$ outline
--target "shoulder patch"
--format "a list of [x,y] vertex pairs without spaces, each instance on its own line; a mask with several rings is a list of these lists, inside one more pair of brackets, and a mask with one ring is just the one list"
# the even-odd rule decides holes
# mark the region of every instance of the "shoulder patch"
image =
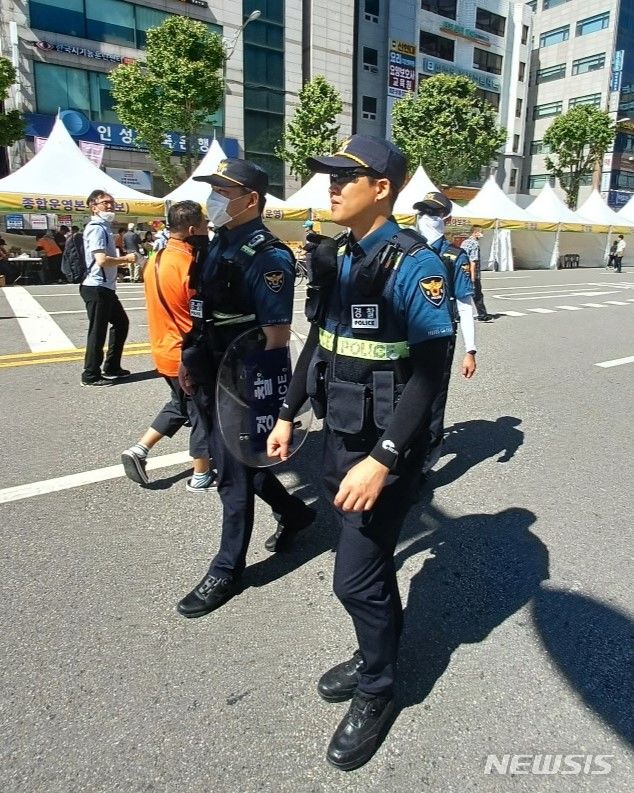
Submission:
[[436,307],[440,307],[444,300],[446,295],[445,280],[443,276],[430,276],[419,280],[419,286],[426,300]]
[[273,293],[279,293],[283,288],[285,280],[285,276],[283,270],[276,270],[274,271],[269,271],[263,274],[263,277],[266,285]]

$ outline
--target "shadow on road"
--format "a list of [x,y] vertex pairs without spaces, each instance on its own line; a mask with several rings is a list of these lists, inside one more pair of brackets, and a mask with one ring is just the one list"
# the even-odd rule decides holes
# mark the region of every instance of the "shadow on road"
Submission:
[[629,742],[634,744],[634,623],[628,616],[603,603],[579,593],[542,587],[532,604],[533,617],[543,643],[560,670],[588,707],[592,708],[611,728]]
[[115,385],[121,386],[158,378],[160,376],[156,370],[147,370],[140,372],[135,372],[123,379],[116,380]]
[[171,476],[149,482],[149,484],[144,486],[144,489],[156,491],[166,490],[170,488],[175,484],[184,479],[191,477],[193,474],[193,468],[189,466],[184,470]]
[[446,463],[442,468],[434,470],[430,476],[431,485],[435,488],[444,486],[460,478],[470,469],[489,458],[498,456],[497,463],[505,463],[511,460],[524,441],[524,434],[518,427],[522,420],[513,416],[503,416],[494,421],[480,419],[458,423],[446,428],[441,455],[456,455],[453,459]]

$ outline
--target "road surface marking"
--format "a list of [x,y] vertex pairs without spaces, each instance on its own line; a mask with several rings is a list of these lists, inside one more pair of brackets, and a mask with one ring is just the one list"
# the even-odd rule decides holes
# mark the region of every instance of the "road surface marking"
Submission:
[[514,276],[510,276],[513,271],[509,271],[509,275],[509,276],[488,276],[484,276],[481,271],[481,280],[491,281],[492,280],[506,280],[510,277],[514,280],[525,279],[529,278],[531,276],[520,276],[516,275]]
[[527,310],[534,313],[547,314],[552,313],[556,313],[555,311],[551,309],[539,308],[528,308]]
[[603,368],[609,368],[626,364],[634,363],[634,356],[629,356],[623,358],[597,363],[594,365]]
[[2,290],[18,322],[23,335],[32,352],[42,352],[64,348],[72,350],[77,348],[52,318],[49,314],[27,290],[20,286],[11,286]]
[[560,306],[556,306],[555,308],[560,309],[571,311],[575,311],[582,310],[582,308],[577,306],[561,305]]
[[[39,353],[35,352],[0,355],[0,368],[7,368],[40,364],[79,361],[83,360],[85,352],[85,348],[70,349]],[[130,343],[125,345],[123,356],[125,357],[135,355],[145,355],[150,353],[150,344],[146,343]]]
[[517,317],[526,316],[526,314],[521,312],[513,311],[501,311],[497,313],[499,313],[506,316]]
[[[125,476],[122,464],[65,476],[7,488],[0,490],[0,503],[8,503],[32,497],[74,488],[123,477]],[[147,470],[156,470],[174,465],[187,464],[191,462],[191,458],[187,452],[178,452],[147,459]]]
[[600,291],[579,291],[561,290],[560,292],[554,293],[537,293],[530,295],[517,293],[504,295],[498,294],[493,295],[493,297],[504,300],[519,301],[523,301],[549,299],[559,299],[569,297],[591,297],[614,294],[618,294],[620,290]]
[[627,302],[612,300],[607,300],[609,301],[603,301],[607,304],[614,305],[627,305]]
[[605,307],[605,305],[604,304],[592,303],[584,303],[583,306],[598,308]]

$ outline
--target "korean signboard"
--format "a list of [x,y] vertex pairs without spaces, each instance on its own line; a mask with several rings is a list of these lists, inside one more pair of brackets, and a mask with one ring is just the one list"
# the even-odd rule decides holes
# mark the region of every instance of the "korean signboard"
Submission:
[[415,45],[400,41],[392,40],[389,52],[388,79],[388,96],[399,98],[416,91],[416,49]]

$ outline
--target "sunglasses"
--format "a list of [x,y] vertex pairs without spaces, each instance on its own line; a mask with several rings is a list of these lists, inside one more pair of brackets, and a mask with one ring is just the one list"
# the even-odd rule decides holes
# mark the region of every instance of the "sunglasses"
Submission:
[[370,169],[350,169],[330,173],[329,176],[331,186],[336,185],[342,187],[348,184],[357,182],[359,178],[364,177],[380,178],[379,174]]

